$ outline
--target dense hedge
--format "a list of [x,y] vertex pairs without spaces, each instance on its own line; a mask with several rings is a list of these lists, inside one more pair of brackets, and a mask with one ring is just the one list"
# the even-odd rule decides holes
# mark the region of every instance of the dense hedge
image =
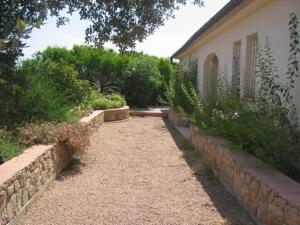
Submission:
[[176,67],[171,64],[169,60],[146,55],[142,53],[133,52],[126,54],[119,54],[111,50],[97,49],[86,46],[75,46],[70,50],[55,47],[36,53],[33,57],[22,62],[15,68],[8,68],[5,72],[1,71],[0,88],[0,165],[3,160],[7,160],[19,153],[26,147],[38,143],[48,143],[51,130],[55,130],[61,124],[75,122],[92,110],[123,107],[127,102],[130,106],[141,106],[156,105],[165,102],[165,92],[168,83],[175,73]]
[[[70,120],[70,115],[69,111],[76,106],[89,101],[86,105],[98,108],[107,108],[117,106],[124,103],[124,99],[116,96],[116,93],[123,95],[130,106],[140,106],[157,105],[166,102],[165,94],[167,85],[175,73],[176,67],[167,59],[159,58],[141,53],[133,52],[126,54],[119,54],[111,50],[97,49],[87,46],[74,46],[71,50],[55,47],[50,47],[43,51],[35,54],[33,58],[23,61],[17,69],[11,70],[9,75],[5,78],[6,82],[1,84],[0,95],[0,99],[3,105],[0,110],[0,128],[9,124],[17,124],[34,120],[46,120],[63,121]],[[97,91],[99,94],[92,93],[92,90]],[[94,100],[97,94],[99,100]],[[92,98],[95,102],[91,103]]]
[[97,49],[86,46],[74,46],[73,49],[69,50],[62,48],[49,48],[44,51],[37,54],[34,60],[37,61],[45,61],[50,60],[57,63],[63,62],[68,65],[73,67],[79,75],[79,79],[88,80],[93,87],[103,93],[119,92],[125,96],[127,103],[131,106],[140,106],[157,105],[165,102],[165,92],[167,84],[176,71],[176,67],[172,65],[169,59],[160,58],[143,54],[143,53],[132,52],[127,54],[119,54],[111,50]]

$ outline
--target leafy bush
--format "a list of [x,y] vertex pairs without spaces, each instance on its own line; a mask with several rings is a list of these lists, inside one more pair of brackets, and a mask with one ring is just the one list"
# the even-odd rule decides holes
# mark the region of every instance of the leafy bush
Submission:
[[156,64],[155,60],[149,57],[144,56],[144,57],[132,59],[128,68],[124,75],[124,83],[123,87],[121,91],[126,97],[126,99],[129,105],[138,106],[145,106],[155,104],[158,102],[158,97],[163,84],[161,75]]
[[83,103],[81,104],[79,104],[79,105],[72,108],[67,112],[67,120],[64,122],[71,123],[75,123],[79,121],[82,118],[90,114],[93,110],[93,109],[90,105]]
[[3,129],[1,130],[0,131],[0,164],[4,163],[6,161],[16,156],[22,152],[25,147],[26,146],[21,145],[17,143],[17,139],[16,135],[12,132]]
[[89,80],[93,87],[98,91],[104,94],[109,94],[116,91],[120,91],[120,87],[122,82],[122,73],[126,69],[128,65],[129,57],[125,55],[118,54],[110,50],[96,49],[86,46],[73,46],[72,53],[75,59],[74,65],[81,77],[79,78]]
[[55,142],[55,138],[53,134],[56,132],[54,131],[61,129],[62,126],[63,125],[55,122],[46,122],[42,123],[34,123],[26,124],[25,126],[18,128],[18,142],[19,144],[29,146],[39,144],[46,144],[53,143]]
[[97,110],[107,109],[118,108],[122,107],[126,105],[126,102],[124,98],[120,95],[116,93],[113,93],[110,95],[105,96],[100,93],[96,92],[97,91],[92,91],[88,99],[87,99],[85,104],[94,109]]
[[68,147],[76,151],[81,151],[79,152],[85,151],[90,144],[90,135],[91,131],[89,127],[87,125],[79,124],[66,124],[61,128],[63,129],[59,129],[54,132],[54,135],[56,139],[57,143],[66,145]]
[[[255,108],[251,108],[239,101],[232,101],[235,95],[221,96],[224,101],[210,102],[205,102],[201,100],[194,89],[191,86],[189,91],[185,91],[185,98],[192,112],[183,110],[189,121],[196,125],[201,132],[203,132],[224,137],[230,140],[236,148],[244,150],[252,154],[280,170],[289,174],[293,174],[296,166],[299,162],[300,146],[299,135],[285,126],[279,125],[278,121],[272,113],[264,111],[260,111]],[[183,89],[189,89],[187,86]]]
[[188,103],[186,98],[188,93],[187,92],[196,90],[197,83],[196,82],[197,71],[195,67],[191,67],[192,69],[188,71],[184,71],[180,70],[178,71],[177,76],[172,76],[169,81],[168,85],[166,89],[166,99],[169,105],[170,106],[174,109],[178,111],[181,111],[189,114],[193,112],[193,109],[190,104],[191,102],[190,100]]
[[159,97],[159,101],[164,104],[167,104],[168,102],[167,94],[169,83],[173,80],[174,80],[176,73],[178,69],[177,66],[170,63],[170,60],[161,58],[158,61],[158,69],[161,75],[162,79],[162,87],[160,90]]
[[23,121],[27,116],[28,109],[24,103],[23,98],[27,84],[25,76],[16,70],[6,74],[0,74],[0,81],[2,77],[4,82],[0,82],[0,100],[1,104],[0,111],[0,127],[6,126],[10,126],[14,124],[17,124]]
[[77,79],[79,75],[73,67],[73,66],[63,63],[56,63],[52,61],[48,60],[47,61],[39,63],[38,74],[44,78],[46,77],[53,83],[57,90],[61,92],[70,103],[78,104],[89,94],[90,90],[89,82],[86,80]]
[[[174,76],[176,70],[176,66],[172,65],[169,60],[150,56],[139,53],[133,52],[126,54],[119,54],[109,50],[98,49],[87,46],[74,46],[72,50],[68,50],[63,48],[49,48],[42,52],[37,53],[34,59],[40,63],[45,63],[48,61],[61,65],[67,65],[76,70],[79,75],[76,77],[84,80],[88,80],[93,88],[105,95],[115,92],[120,92],[127,100],[129,105],[141,106],[152,105],[156,105],[166,101],[165,92],[170,79]],[[34,60],[29,60],[22,64],[26,67],[24,71],[33,70],[28,68],[34,68],[39,67]]]
[[75,58],[71,51],[67,50],[66,48],[56,47],[49,47],[44,50],[44,51],[36,53],[35,57],[39,62],[41,61],[45,62],[44,61],[50,60],[56,63],[61,63],[72,64],[75,62]]
[[29,82],[30,88],[26,90],[25,96],[25,100],[27,107],[29,107],[31,111],[30,113],[30,117],[37,120],[46,120],[63,121],[67,120],[68,111],[72,108],[71,104],[66,96],[56,86],[48,77],[40,76],[35,76],[30,78]]
[[78,74],[74,68],[61,60],[57,60],[61,62],[55,62],[48,59],[44,61],[39,60],[43,57],[37,54],[36,58],[34,59],[24,61],[20,71],[26,78],[27,85],[24,89],[24,93],[23,102],[24,108],[28,109],[26,113],[27,117],[23,121],[27,122],[33,119],[38,120],[68,121],[72,120],[70,117],[72,113],[70,111],[82,102],[89,95],[91,88],[88,81],[79,79]]
[[1,164],[16,156],[22,152],[24,148],[24,147],[18,145],[13,139],[14,138],[8,139],[9,138],[0,140],[0,164]]

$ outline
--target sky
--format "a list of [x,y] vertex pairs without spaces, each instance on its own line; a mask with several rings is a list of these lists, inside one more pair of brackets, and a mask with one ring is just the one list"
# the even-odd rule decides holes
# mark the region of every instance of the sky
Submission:
[[[148,54],[163,57],[169,57],[185,43],[192,35],[224,6],[231,0],[206,0],[204,8],[190,4],[183,6],[177,11],[175,13],[175,19],[169,19],[164,25],[159,28],[151,35],[142,42],[136,44],[136,51],[142,51]],[[44,49],[50,46],[54,46],[65,47],[69,49],[75,44],[85,44],[85,29],[88,25],[88,21],[81,21],[78,15],[74,14],[70,19],[70,23],[61,27],[57,28],[55,18],[49,18],[46,22],[46,24],[39,29],[35,29],[31,34],[31,38],[27,42],[28,47],[24,49],[24,57],[27,58],[36,52]],[[106,43],[104,47],[116,49],[114,45],[110,43]]]

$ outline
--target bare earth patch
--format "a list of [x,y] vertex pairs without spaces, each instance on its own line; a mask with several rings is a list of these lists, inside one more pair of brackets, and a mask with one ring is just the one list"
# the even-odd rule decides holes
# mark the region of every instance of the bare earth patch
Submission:
[[[30,208],[26,215],[21,220],[21,225],[137,225],[147,224],[166,225],[217,225],[234,224],[247,225],[253,224],[249,219],[233,197],[224,188],[218,181],[205,173],[195,173],[196,164],[191,164],[189,158],[184,157],[187,153],[182,151],[184,147],[174,141],[173,136],[177,139],[172,130],[173,137],[162,118],[154,118],[148,117],[142,118],[134,117],[127,121],[115,123],[104,123],[92,138],[92,144],[87,153],[80,161],[75,161]],[[204,160],[196,159],[200,162]]]

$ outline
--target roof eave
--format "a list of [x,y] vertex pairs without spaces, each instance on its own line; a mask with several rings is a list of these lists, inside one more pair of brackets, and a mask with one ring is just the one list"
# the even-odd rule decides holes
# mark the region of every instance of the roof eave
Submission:
[[197,40],[204,34],[212,27],[217,23],[220,21],[233,10],[242,3],[247,0],[232,0],[228,3],[217,13],[206,23],[192,35],[184,45],[171,56],[171,60],[172,59],[176,58],[181,54],[193,43]]

